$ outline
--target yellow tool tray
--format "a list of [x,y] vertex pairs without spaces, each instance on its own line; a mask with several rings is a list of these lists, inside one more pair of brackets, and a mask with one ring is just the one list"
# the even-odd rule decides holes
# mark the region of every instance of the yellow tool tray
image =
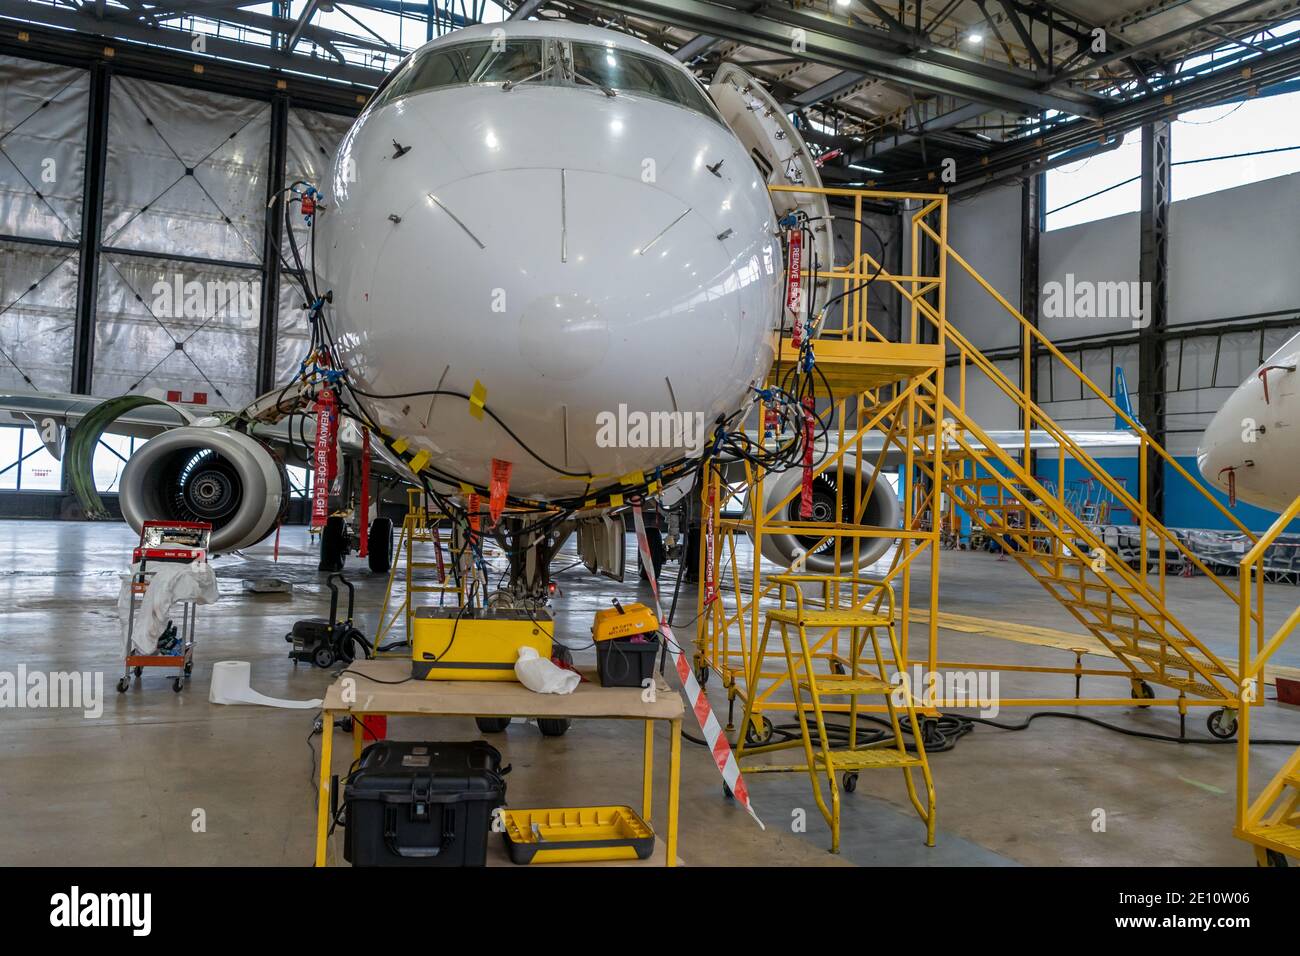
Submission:
[[623,806],[575,808],[504,809],[504,835],[509,857],[518,864],[648,859],[653,852],[655,837],[650,827],[629,807]]
[[592,631],[594,641],[598,642],[656,632],[659,626],[655,614],[645,605],[638,602],[620,607],[612,607],[601,610],[596,613]]
[[540,657],[549,659],[553,653],[553,624],[549,611],[530,612],[523,609],[465,609],[454,607],[419,607],[415,613],[412,638],[412,675],[418,679],[439,680],[516,681],[514,668],[520,648],[526,646],[534,648]]

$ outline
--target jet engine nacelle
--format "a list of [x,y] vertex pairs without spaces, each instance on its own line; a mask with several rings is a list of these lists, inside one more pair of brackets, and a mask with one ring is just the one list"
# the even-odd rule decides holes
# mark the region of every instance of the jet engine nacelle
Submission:
[[[847,574],[881,560],[895,540],[891,537],[864,537],[859,539],[858,562],[854,567],[852,539],[842,539],[840,562],[836,565],[833,539],[811,551],[821,538],[814,536],[802,536],[787,532],[774,532],[764,529],[761,546],[762,556],[772,562],[789,568],[803,555],[802,570],[809,573],[830,574]],[[811,522],[836,522],[837,481],[843,481],[843,488],[840,522],[854,524],[854,491],[859,474],[863,493],[867,490],[875,470],[866,463],[857,464],[846,460],[841,470],[829,468],[813,480],[813,513]],[[795,468],[764,478],[763,489],[765,515],[774,505],[793,492],[795,496],[773,517],[783,521],[800,521],[802,469]],[[890,483],[881,476],[876,480],[860,524],[872,527],[896,528],[900,526],[902,509],[899,500]],[[746,517],[752,516],[747,505]]]
[[119,498],[124,518],[137,533],[145,520],[206,521],[213,525],[209,548],[212,553],[228,552],[255,544],[271,533],[283,518],[289,502],[287,471],[277,455],[259,439],[223,426],[187,426],[165,432],[147,442],[133,454],[122,473]]

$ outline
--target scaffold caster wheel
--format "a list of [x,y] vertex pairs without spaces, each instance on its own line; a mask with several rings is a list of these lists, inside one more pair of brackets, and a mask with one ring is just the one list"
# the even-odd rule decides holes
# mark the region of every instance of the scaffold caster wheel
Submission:
[[723,797],[728,800],[734,800],[734,794],[728,785],[724,782],[722,786]]
[[118,680],[116,687],[119,693],[125,693],[129,688],[130,684],[130,680],[124,676]]
[[1237,733],[1238,723],[1235,713],[1230,713],[1226,708],[1221,708],[1212,712],[1207,719],[1207,728],[1210,734],[1219,739],[1230,739]]
[[1272,868],[1289,868],[1289,862],[1286,856],[1282,853],[1278,851],[1270,849],[1265,849],[1264,856],[1265,862],[1261,865]]
[[[1151,685],[1144,680],[1136,680],[1131,680],[1131,693],[1134,698],[1144,700],[1151,700],[1155,698],[1155,693]],[[1140,703],[1136,706],[1145,708],[1152,705]]]
[[543,736],[548,737],[559,737],[564,735],[570,727],[570,720],[567,718],[538,718],[537,723],[538,727]]
[[833,660],[831,663],[831,667],[832,673],[838,676],[842,676],[847,673],[843,663],[837,660]]
[[134,676],[138,677],[142,676],[143,671],[143,667],[137,665],[133,670]]
[[710,669],[706,663],[697,663],[695,674],[697,681],[702,688],[707,685],[710,673]]
[[854,772],[846,772],[843,777],[843,789],[848,793],[856,792],[858,781],[858,773]]
[[745,730],[745,738],[747,745],[760,746],[770,741],[774,730],[772,721],[764,715],[761,719],[761,731],[756,731],[752,722],[747,723]]
[[174,692],[179,693],[184,689],[184,678],[178,675],[173,681],[173,688]]

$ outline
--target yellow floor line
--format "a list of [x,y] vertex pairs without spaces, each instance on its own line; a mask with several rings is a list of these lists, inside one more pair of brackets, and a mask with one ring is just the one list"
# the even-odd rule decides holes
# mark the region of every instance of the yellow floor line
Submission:
[[[1068,650],[1082,649],[1089,653],[1114,658],[1114,654],[1093,636],[1076,634],[1049,628],[981,618],[940,611],[938,615],[939,626],[944,629],[993,637],[1018,643]],[[1276,665],[1266,667],[1266,684],[1273,684],[1275,675],[1291,679],[1300,679],[1300,668]],[[929,623],[928,610],[916,607],[912,612],[915,621]],[[1223,662],[1234,669],[1238,663],[1235,658],[1224,657]]]

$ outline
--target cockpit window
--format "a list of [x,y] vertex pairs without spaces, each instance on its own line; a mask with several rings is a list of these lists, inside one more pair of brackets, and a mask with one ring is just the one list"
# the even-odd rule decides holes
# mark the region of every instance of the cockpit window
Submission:
[[377,106],[407,95],[437,88],[474,83],[520,82],[541,77],[544,63],[544,42],[539,39],[507,39],[502,41],[487,40],[437,48],[415,57],[402,68],[376,99]]
[[572,66],[575,74],[599,86],[614,90],[646,95],[669,101],[715,118],[717,114],[707,97],[685,72],[656,59],[615,47],[596,44],[572,42]]
[[382,87],[371,105],[375,108],[414,93],[460,85],[500,83],[507,92],[514,85],[527,82],[598,87],[615,94],[621,92],[653,97],[691,109],[720,122],[720,118],[706,94],[687,72],[654,58],[615,47],[598,44],[574,42],[567,44],[572,54],[564,64],[562,52],[567,41],[538,38],[497,38],[441,46],[410,57]]

